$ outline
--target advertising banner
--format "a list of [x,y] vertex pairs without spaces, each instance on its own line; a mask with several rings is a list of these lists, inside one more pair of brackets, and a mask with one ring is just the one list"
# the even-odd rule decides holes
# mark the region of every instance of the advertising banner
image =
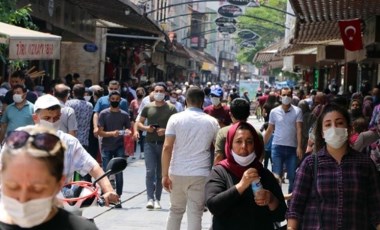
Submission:
[[248,96],[252,102],[256,100],[256,94],[259,87],[260,89],[260,81],[256,80],[240,80],[239,83],[239,94],[241,97],[246,90],[248,92]]

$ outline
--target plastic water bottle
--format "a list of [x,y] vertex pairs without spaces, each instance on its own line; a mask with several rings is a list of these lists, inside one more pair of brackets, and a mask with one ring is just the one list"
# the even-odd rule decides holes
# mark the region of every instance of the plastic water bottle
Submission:
[[123,136],[125,134],[125,130],[120,130],[118,131],[120,136]]
[[261,183],[260,179],[256,179],[258,180],[253,181],[251,185],[251,187],[253,191],[254,195],[255,194],[259,191],[263,189],[263,187]]

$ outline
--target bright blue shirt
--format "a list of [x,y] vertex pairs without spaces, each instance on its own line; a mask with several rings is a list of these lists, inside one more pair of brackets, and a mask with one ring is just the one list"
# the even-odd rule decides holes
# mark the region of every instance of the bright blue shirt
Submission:
[[[98,99],[93,110],[94,112],[99,113],[103,110],[110,107],[109,97],[107,94],[106,96],[102,96],[102,97]],[[128,113],[128,101],[123,98],[121,98],[121,100],[119,104],[120,108],[121,109]]]
[[1,119],[1,123],[7,123],[7,128],[6,133],[7,133],[16,129],[23,126],[32,125],[34,124],[32,117],[34,109],[34,105],[31,102],[27,101],[21,109],[18,109],[15,104],[15,103],[10,104],[6,109]]

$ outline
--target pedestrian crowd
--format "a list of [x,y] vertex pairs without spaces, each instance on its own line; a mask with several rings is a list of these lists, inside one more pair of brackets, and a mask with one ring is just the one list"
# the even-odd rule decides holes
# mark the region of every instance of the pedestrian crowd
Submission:
[[[327,89],[322,92],[314,89],[307,92],[301,89],[265,87],[254,96],[244,92],[240,94],[237,86],[226,84],[220,85],[209,82],[204,85],[194,85],[169,81],[141,83],[134,77],[121,81],[111,80],[106,84],[95,85],[88,79],[81,82],[80,74],[67,75],[64,80],[47,81],[36,87],[31,87],[27,75],[22,71],[16,71],[10,76],[8,90],[1,91],[2,110],[0,124],[0,140],[3,144],[1,159],[1,175],[2,179],[0,229],[15,229],[8,226],[16,225],[25,228],[37,226],[58,226],[62,218],[69,218],[73,229],[97,229],[93,225],[82,222],[55,205],[54,198],[64,183],[76,180],[90,180],[100,177],[107,169],[108,162],[115,157],[144,159],[146,170],[147,210],[158,210],[162,208],[160,201],[163,188],[170,193],[170,202],[166,230],[179,230],[184,213],[188,217],[188,229],[195,230],[201,229],[203,212],[208,209],[213,216],[212,229],[375,229],[380,230],[380,85],[370,90],[366,87],[357,92],[342,93]],[[99,183],[107,205],[113,203],[116,208],[122,208],[120,198],[123,194],[123,173],[117,173],[114,177],[101,179]],[[252,115],[265,122],[260,130],[255,129],[247,120]],[[287,179],[289,184],[287,193],[283,194],[281,187]]]

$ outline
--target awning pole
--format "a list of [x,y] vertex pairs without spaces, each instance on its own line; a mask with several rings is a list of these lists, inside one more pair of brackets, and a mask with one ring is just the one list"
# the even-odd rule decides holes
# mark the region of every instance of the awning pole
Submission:
[[163,40],[163,38],[159,37],[142,36],[138,35],[132,35],[120,34],[106,33],[105,36],[116,37],[128,38],[137,39],[155,40]]

